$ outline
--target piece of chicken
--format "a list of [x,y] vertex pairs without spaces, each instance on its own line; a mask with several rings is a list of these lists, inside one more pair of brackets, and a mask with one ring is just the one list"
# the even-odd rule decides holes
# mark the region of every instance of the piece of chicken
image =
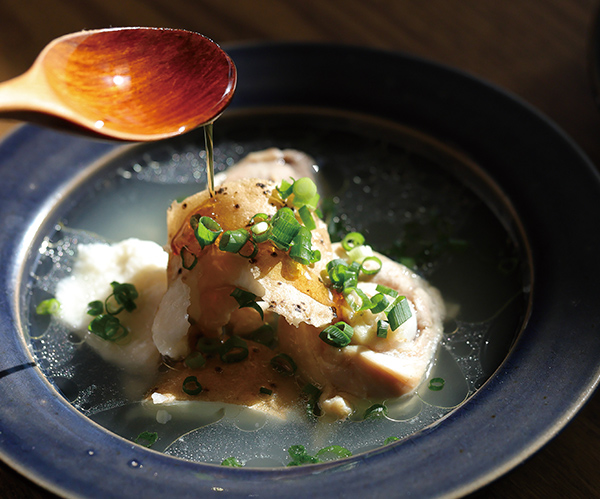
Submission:
[[[324,223],[316,218],[317,228],[312,231],[312,244],[322,255],[321,261],[309,266],[300,265],[270,243],[261,243],[257,254],[251,259],[222,251],[215,244],[201,249],[190,224],[191,216],[206,215],[217,221],[224,230],[245,228],[257,212],[273,216],[283,204],[275,193],[275,181],[240,177],[261,172],[270,164],[271,176],[280,180],[288,176],[288,167],[278,170],[292,154],[276,150],[269,150],[250,156],[237,167],[220,184],[213,198],[206,190],[171,206],[167,215],[169,242],[168,289],[159,307],[153,326],[154,341],[162,355],[180,360],[190,353],[194,337],[221,338],[225,330],[243,336],[261,325],[260,315],[253,309],[241,309],[230,293],[237,287],[255,294],[267,317],[278,315],[278,347],[272,354],[280,352],[290,355],[298,366],[297,377],[302,382],[310,382],[323,390],[320,402],[323,412],[334,418],[346,418],[354,411],[354,402],[359,399],[383,400],[399,396],[414,390],[425,376],[433,359],[441,337],[444,306],[438,291],[407,268],[381,255],[382,267],[378,274],[362,277],[358,287],[370,297],[377,293],[376,285],[380,284],[396,290],[407,298],[412,316],[395,331],[389,331],[386,339],[376,336],[377,321],[386,317],[366,311],[354,313],[346,304],[341,294],[325,286],[321,277],[327,263],[334,258],[349,258],[339,243],[332,246]],[[234,380],[219,386],[219,395],[212,391],[209,398],[252,406],[264,404],[257,398],[256,385],[269,378],[265,351],[260,347],[247,366],[228,367],[244,379],[237,386]],[[352,343],[344,348],[333,347],[318,338],[322,328],[343,319],[355,329]],[[158,391],[176,398],[183,397],[178,383],[187,371],[170,375]],[[193,268],[186,269],[182,262],[192,254],[195,261]],[[237,389],[247,385],[244,397]],[[266,407],[275,408],[275,403],[267,403]],[[289,400],[289,389],[283,399]],[[276,411],[281,412],[281,399]]]
[[[322,412],[336,418],[346,418],[352,413],[355,399],[365,399],[379,401],[400,396],[414,390],[424,378],[438,348],[443,329],[444,304],[438,291],[406,267],[379,254],[373,254],[382,260],[382,269],[375,275],[361,277],[359,287],[370,298],[377,293],[375,285],[380,284],[397,291],[409,300],[412,316],[395,331],[389,331],[386,338],[377,337],[376,330],[377,320],[386,318],[383,313],[374,314],[367,310],[355,314],[348,307],[340,310],[341,318],[355,329],[351,344],[343,348],[336,348],[322,341],[319,337],[320,329],[305,323],[296,328],[280,320],[278,333],[281,350],[294,358],[302,375],[310,382],[322,390],[320,402]],[[338,243],[333,246],[337,257],[346,257],[345,251]]]
[[[334,304],[331,292],[325,288],[319,278],[323,265],[323,260],[311,266],[304,266],[292,260],[286,253],[267,241],[259,245],[258,253],[251,259],[220,250],[216,244],[201,248],[189,223],[192,215],[209,216],[219,224],[224,231],[245,228],[256,213],[263,213],[272,217],[281,205],[274,193],[276,183],[257,179],[246,179],[224,183],[212,197],[205,190],[179,203],[175,202],[168,211],[169,260],[168,271],[169,288],[159,307],[153,326],[154,341],[162,354],[178,360],[191,352],[188,339],[190,332],[216,338],[221,336],[223,327],[229,324],[233,313],[239,309],[239,303],[230,295],[237,287],[255,294],[267,310],[281,315],[295,327],[303,322],[322,328],[334,320]],[[312,245],[326,256],[332,252],[325,224],[317,219],[318,227],[312,232]],[[197,258],[194,267],[188,270],[183,266],[182,251]]]

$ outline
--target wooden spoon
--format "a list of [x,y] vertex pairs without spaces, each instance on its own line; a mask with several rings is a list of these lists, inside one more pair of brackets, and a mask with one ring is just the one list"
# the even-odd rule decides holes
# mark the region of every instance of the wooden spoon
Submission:
[[215,120],[227,106],[233,96],[236,84],[236,68],[230,58],[211,40],[197,33],[175,29],[134,27],[104,29],[78,32],[55,39],[40,54],[30,69],[22,75],[0,84],[0,116],[48,124],[48,117],[53,126],[56,119],[69,122],[94,134],[115,139],[133,141],[147,141],[172,137]]

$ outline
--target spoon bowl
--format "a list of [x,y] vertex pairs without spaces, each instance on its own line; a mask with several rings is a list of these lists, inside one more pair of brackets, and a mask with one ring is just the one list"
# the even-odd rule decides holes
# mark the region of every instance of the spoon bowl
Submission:
[[222,113],[233,97],[236,84],[236,68],[229,56],[213,41],[195,32],[176,29],[133,27],[81,31],[55,39],[42,51],[30,69],[22,75],[0,84],[0,117],[22,118],[47,124],[49,119],[69,122],[94,134],[114,139],[133,141],[148,141],[171,137],[212,122]]

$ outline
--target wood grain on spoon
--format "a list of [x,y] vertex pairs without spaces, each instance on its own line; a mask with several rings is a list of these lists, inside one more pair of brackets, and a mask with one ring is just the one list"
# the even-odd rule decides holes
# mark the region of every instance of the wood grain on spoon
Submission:
[[22,75],[0,85],[0,112],[27,112],[50,114],[87,128],[95,133],[123,140],[154,140],[176,135],[213,121],[227,107],[234,93],[236,82],[236,71],[233,62],[214,42],[199,34],[183,30],[155,28],[114,28],[110,29],[79,32],[56,39],[45,48],[29,71]]

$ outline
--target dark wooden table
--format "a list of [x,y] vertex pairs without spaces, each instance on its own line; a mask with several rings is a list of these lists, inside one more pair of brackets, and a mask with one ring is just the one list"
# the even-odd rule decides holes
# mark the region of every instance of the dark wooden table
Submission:
[[[78,2],[66,0],[0,0],[0,80],[7,79],[26,70],[42,47],[53,38],[72,31],[111,26],[159,26],[189,29],[203,33],[223,45],[252,41],[294,40],[349,43],[408,52],[464,70],[507,89],[541,110],[573,138],[596,165],[600,165],[600,120],[590,87],[587,63],[587,45],[598,5],[593,0],[426,0],[89,0]],[[600,394],[597,394],[556,438],[521,466],[477,493],[475,497],[600,497]],[[44,498],[52,496],[3,464],[0,464],[0,498]],[[8,131],[13,124],[0,121],[0,135]]]

